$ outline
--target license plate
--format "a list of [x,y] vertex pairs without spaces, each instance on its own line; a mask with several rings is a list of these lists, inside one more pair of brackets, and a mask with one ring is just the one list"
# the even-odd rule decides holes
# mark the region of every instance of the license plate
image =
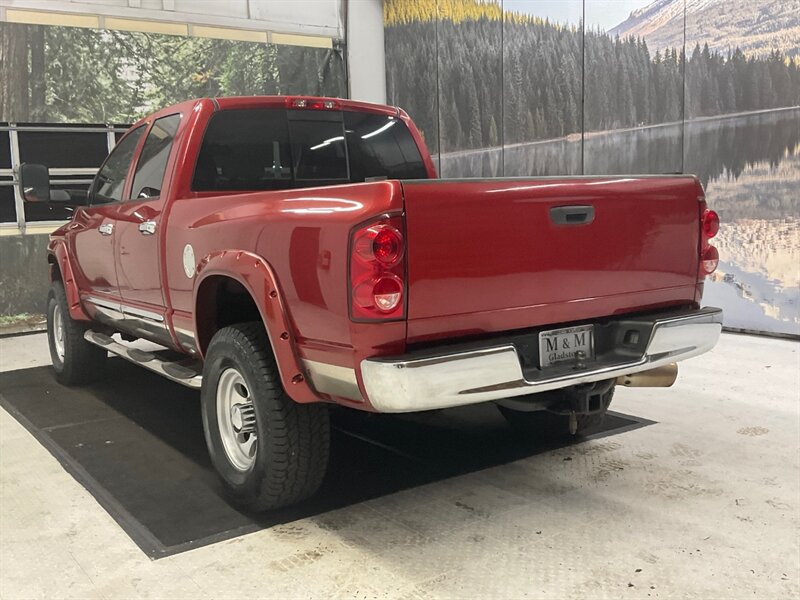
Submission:
[[[584,359],[591,359],[594,355],[593,332],[593,325],[586,325],[539,332],[539,363],[542,368],[561,363],[577,363]],[[582,357],[577,356],[579,352],[583,352]]]

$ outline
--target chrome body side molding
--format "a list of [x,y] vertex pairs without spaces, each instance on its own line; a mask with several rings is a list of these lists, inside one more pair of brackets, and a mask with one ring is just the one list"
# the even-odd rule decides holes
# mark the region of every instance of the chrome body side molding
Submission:
[[83,299],[94,305],[100,315],[109,319],[120,320],[124,318],[124,315],[122,311],[122,305],[118,303],[90,296]]
[[472,349],[460,352],[367,359],[361,362],[361,373],[369,402],[378,412],[408,412],[444,408],[520,396],[618,377],[649,370],[705,353],[716,345],[722,329],[722,310],[709,307],[704,309],[667,313],[635,319],[619,319],[649,327],[650,335],[643,353],[620,359],[624,352],[590,362],[582,369],[572,368],[524,373],[520,357],[515,346],[511,344]]
[[122,312],[127,315],[141,318],[160,323],[164,323],[164,316],[161,314],[137,308],[122,304]]
[[164,323],[164,316],[158,313],[137,308],[119,302],[115,302],[91,296],[83,298],[97,307],[117,314],[123,316],[130,316],[137,317],[161,323]]
[[137,308],[121,303],[91,296],[87,296],[82,299],[92,305],[96,312],[95,318],[100,322],[135,336],[150,340],[156,343],[171,347],[175,345],[168,329],[163,315],[155,312]]

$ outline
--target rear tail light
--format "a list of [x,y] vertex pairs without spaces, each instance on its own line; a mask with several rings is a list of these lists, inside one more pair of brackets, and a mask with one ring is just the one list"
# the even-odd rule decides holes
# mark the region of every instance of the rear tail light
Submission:
[[395,227],[387,223],[380,223],[363,228],[354,239],[354,248],[360,259],[366,262],[376,261],[386,267],[391,267],[401,260],[404,252],[404,245],[402,233]]
[[713,238],[718,232],[720,223],[718,214],[712,210],[707,209],[703,212],[702,227],[704,236],[708,239]]
[[286,104],[287,108],[298,109],[325,110],[341,110],[341,105],[337,100],[325,98],[305,97],[286,97]]
[[700,270],[703,275],[709,275],[715,271],[719,262],[719,254],[717,248],[709,245],[705,250],[701,257],[700,266]]
[[706,208],[705,198],[700,197],[700,257],[698,277],[701,279],[715,271],[719,262],[719,254],[717,248],[708,243],[718,232],[720,223],[718,214],[714,211]]
[[351,318],[355,321],[393,320],[402,319],[405,315],[406,292],[404,254],[405,248],[403,220],[400,216],[385,216],[372,223],[360,226],[351,235],[350,275],[351,303]]
[[398,277],[392,274],[384,274],[375,281],[372,292],[374,305],[382,312],[390,312],[394,310],[398,307],[403,295],[403,281]]

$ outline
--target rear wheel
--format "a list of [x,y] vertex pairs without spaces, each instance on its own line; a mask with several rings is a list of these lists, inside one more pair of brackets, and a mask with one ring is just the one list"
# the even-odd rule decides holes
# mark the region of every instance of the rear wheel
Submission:
[[[517,410],[498,404],[498,408],[503,416],[516,431],[527,436],[535,436],[545,440],[551,440],[565,437],[570,435],[570,415],[544,410],[529,411]],[[601,426],[614,394],[614,388],[612,384],[609,389],[600,394],[598,400],[599,410],[590,414],[575,414],[576,426],[574,435],[581,436],[595,431]],[[569,402],[570,390],[558,390],[547,394],[554,395],[554,407],[565,407]]]
[[105,350],[84,340],[86,325],[71,318],[64,288],[61,281],[54,281],[48,296],[47,317],[47,329],[50,354],[57,381],[63,384],[72,385],[91,382],[103,376],[107,354]]
[[324,404],[299,404],[289,398],[282,386],[266,333],[261,323],[247,323],[221,328],[211,340],[205,361],[201,396],[205,436],[212,461],[222,480],[227,492],[236,503],[251,510],[263,511],[293,504],[309,497],[317,491],[326,472],[329,452],[329,427],[328,407]]

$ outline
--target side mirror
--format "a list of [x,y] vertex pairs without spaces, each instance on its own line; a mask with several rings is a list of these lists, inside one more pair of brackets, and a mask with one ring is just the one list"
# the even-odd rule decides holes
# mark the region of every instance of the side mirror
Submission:
[[26,202],[50,202],[50,190],[49,171],[46,166],[39,164],[24,163],[20,165],[19,174],[20,193]]
[[50,186],[49,169],[45,165],[29,163],[22,163],[19,169],[19,180],[20,192],[25,202],[42,203],[57,203],[69,206],[85,205],[88,201],[86,192],[79,190],[72,192],[64,190],[51,190]]

